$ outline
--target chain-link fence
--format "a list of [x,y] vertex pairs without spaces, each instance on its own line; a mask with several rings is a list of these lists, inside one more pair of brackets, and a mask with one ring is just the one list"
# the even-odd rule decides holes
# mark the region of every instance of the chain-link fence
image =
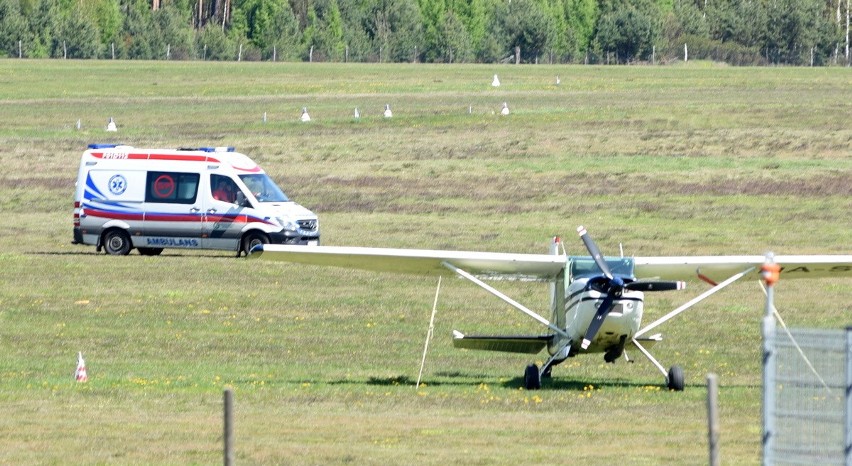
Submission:
[[784,332],[776,332],[767,339],[768,346],[774,354],[768,361],[774,360],[773,368],[768,368],[768,388],[764,392],[765,414],[771,419],[764,419],[764,464],[852,464],[852,453],[850,449],[850,376],[850,341],[852,330],[839,330],[791,329],[792,339]]

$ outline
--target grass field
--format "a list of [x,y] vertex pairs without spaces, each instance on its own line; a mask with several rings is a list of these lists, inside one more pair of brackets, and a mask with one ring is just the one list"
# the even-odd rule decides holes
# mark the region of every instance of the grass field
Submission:
[[[574,228],[584,224],[605,252],[638,255],[800,253],[849,253],[852,237],[852,75],[848,68],[732,68],[700,63],[679,67],[360,65],[5,60],[0,67],[0,214],[0,464],[214,464],[222,461],[222,389],[235,389],[237,462],[244,464],[496,464],[584,462],[594,464],[706,464],[705,374],[720,375],[721,451],[726,465],[760,462],[760,321],[764,301],[756,283],[738,283],[661,328],[667,340],[654,349],[662,364],[685,367],[688,387],[681,394],[659,389],[663,379],[646,360],[608,365],[599,357],[578,357],[554,369],[554,381],[536,393],[522,390],[523,367],[536,358],[453,350],[450,332],[540,332],[534,322],[466,283],[445,279],[422,388],[414,389],[436,284],[432,279],[245,261],[229,253],[168,250],[160,257],[97,255],[92,247],[70,245],[74,183],[80,155],[89,142],[120,142],[141,147],[230,145],[258,160],[290,196],[319,214],[324,244],[545,253],[550,236],[563,235],[570,253],[584,253]],[[848,325],[852,279],[781,282],[776,302],[788,325],[839,328]],[[657,318],[707,287],[693,282],[686,293],[648,296],[645,320]],[[546,286],[500,283],[498,287],[536,310],[547,308]],[[72,379],[78,350],[86,356],[90,382],[80,385]],[[109,116],[119,124],[118,134],[103,131]],[[313,122],[298,122],[301,107],[309,107]],[[496,115],[505,100],[513,112],[507,118]],[[380,117],[386,103],[392,105],[394,119]],[[503,86],[489,86],[496,72]]]

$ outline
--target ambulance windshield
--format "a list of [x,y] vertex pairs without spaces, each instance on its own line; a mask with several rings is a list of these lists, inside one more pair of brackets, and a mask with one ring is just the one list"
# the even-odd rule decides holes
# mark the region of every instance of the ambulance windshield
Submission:
[[248,175],[240,175],[240,178],[249,189],[258,201],[263,202],[288,202],[289,200],[285,193],[278,187],[274,181],[265,174],[252,174]]

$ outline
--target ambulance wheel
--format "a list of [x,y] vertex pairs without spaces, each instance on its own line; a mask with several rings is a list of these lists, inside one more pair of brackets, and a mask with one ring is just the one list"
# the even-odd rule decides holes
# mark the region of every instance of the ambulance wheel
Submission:
[[147,256],[156,256],[163,252],[163,248],[143,248],[139,247],[141,248],[137,248],[140,254],[140,255]]
[[268,236],[262,233],[258,232],[252,232],[244,236],[242,243],[242,249],[245,254],[249,255],[252,249],[258,245],[267,244],[270,242]]
[[669,371],[667,378],[667,386],[670,390],[679,391],[683,391],[685,386],[684,381],[684,373],[683,369],[679,366],[672,366]]
[[132,245],[130,237],[124,230],[118,229],[113,229],[104,234],[103,243],[107,254],[116,255],[126,255],[130,252]]
[[526,367],[524,377],[524,385],[527,390],[537,390],[541,388],[541,379],[539,369],[536,364],[531,364]]

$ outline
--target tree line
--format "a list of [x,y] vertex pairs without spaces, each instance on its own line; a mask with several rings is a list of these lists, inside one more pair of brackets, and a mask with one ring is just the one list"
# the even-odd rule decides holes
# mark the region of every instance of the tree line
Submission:
[[850,0],[0,0],[0,56],[28,58],[323,61],[348,62],[511,63],[664,63],[671,60],[704,59],[739,65],[783,64],[788,65],[815,65],[850,64],[849,37]]

